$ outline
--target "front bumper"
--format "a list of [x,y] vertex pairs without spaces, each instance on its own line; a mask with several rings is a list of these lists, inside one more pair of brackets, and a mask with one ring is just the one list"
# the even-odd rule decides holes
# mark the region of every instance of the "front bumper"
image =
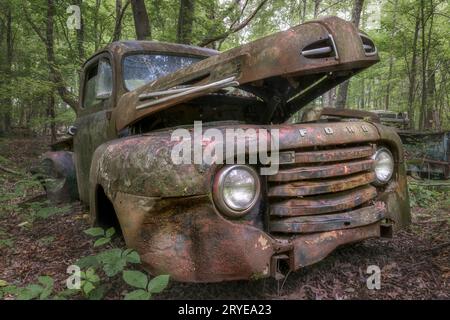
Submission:
[[[232,280],[251,279],[280,276],[279,269],[280,261],[284,261],[291,271],[320,261],[340,245],[380,236],[384,219],[389,216],[388,205],[380,201],[376,206],[368,207],[363,215],[359,214],[354,220],[357,226],[345,226],[345,221],[325,220],[321,223],[335,225],[333,230],[298,235],[287,237],[276,237],[246,222],[227,220],[217,212],[208,196],[191,197],[172,199],[162,199],[137,196],[118,192],[114,204],[127,245],[140,253],[144,267],[152,274],[170,274],[174,280],[186,282],[215,282]],[[391,194],[391,200],[395,201],[396,196]],[[321,224],[316,221],[310,225]]]

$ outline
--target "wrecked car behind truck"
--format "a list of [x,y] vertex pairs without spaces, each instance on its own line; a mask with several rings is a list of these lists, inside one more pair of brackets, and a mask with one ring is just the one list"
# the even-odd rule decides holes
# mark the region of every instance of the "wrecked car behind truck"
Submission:
[[[153,274],[170,274],[175,281],[210,282],[268,277],[283,278],[283,271],[294,270],[318,262],[340,245],[380,236],[386,236],[409,223],[410,215],[402,146],[398,135],[390,128],[357,116],[328,118],[319,115],[314,121],[292,124],[287,121],[296,112],[320,95],[378,61],[377,49],[371,39],[348,22],[332,17],[306,23],[221,53],[212,50],[182,45],[153,42],[115,42],[95,55],[84,65],[80,93],[81,100],[73,133],[73,156],[80,199],[89,206],[92,223],[120,228],[128,247],[136,249],[146,269]],[[244,137],[241,152],[245,163],[235,163],[239,154],[213,161],[199,161],[173,162],[173,150],[183,141],[190,147],[197,138],[202,151],[224,149],[216,139],[206,138],[211,128],[216,136],[226,136],[228,131],[251,133],[268,148],[265,162],[247,146],[254,138]],[[184,129],[182,139],[174,139],[174,131]],[[270,165],[277,169],[270,174],[262,174]],[[194,121],[203,121],[200,129],[194,125]],[[269,148],[276,141],[277,150]]]

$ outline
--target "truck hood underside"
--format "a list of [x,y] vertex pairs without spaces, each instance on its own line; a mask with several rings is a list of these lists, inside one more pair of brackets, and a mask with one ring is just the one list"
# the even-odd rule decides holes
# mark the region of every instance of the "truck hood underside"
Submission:
[[331,17],[309,22],[238,47],[206,59],[170,74],[124,95],[113,112],[116,128],[119,131],[142,119],[166,109],[229,87],[237,87],[251,93],[264,102],[266,107],[261,112],[261,123],[282,123],[298,110],[317,97],[364,69],[379,61],[375,46],[369,38],[360,32],[350,23],[335,17]]

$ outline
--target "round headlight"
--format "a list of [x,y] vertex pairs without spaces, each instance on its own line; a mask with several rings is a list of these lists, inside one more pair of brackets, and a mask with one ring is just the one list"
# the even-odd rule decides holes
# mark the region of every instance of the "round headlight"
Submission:
[[258,174],[253,168],[243,165],[233,165],[221,169],[216,175],[213,188],[213,197],[218,208],[225,214],[234,217],[240,217],[251,209],[257,201],[260,191],[260,182]]
[[394,161],[393,157],[391,153],[388,149],[383,147],[377,150],[373,157],[375,161],[375,168],[374,168],[376,179],[375,183],[380,185],[385,184],[391,179],[394,171]]

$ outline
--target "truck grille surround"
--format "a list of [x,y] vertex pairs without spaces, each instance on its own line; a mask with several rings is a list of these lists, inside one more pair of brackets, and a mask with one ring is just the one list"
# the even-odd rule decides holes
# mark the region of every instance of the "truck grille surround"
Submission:
[[377,195],[377,189],[370,184],[375,180],[373,153],[377,150],[374,144],[363,144],[365,145],[337,146],[304,151],[297,150],[280,152],[280,167],[278,173],[268,177],[269,220],[268,225],[269,232],[273,234],[296,234],[318,232],[350,228],[366,225],[379,221],[384,218],[385,209],[381,203],[374,202]]

